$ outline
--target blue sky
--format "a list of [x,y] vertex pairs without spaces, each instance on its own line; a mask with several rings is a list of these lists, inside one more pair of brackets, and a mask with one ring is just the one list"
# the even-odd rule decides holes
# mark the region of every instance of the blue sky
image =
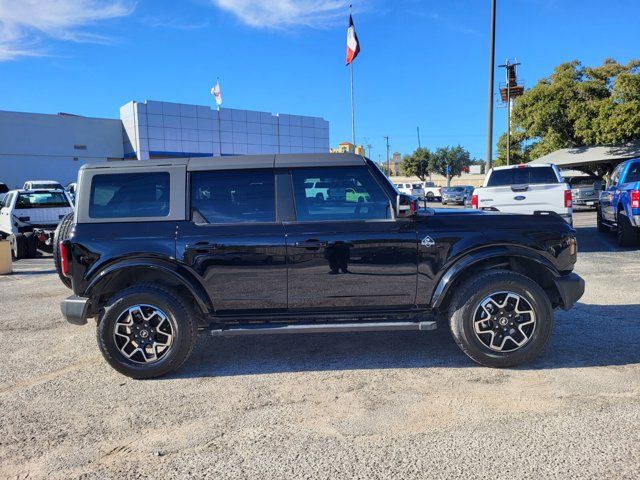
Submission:
[[[321,116],[330,121],[331,144],[350,139],[349,75],[344,65],[348,2],[331,0],[0,0],[0,109],[49,113],[63,112],[117,118],[119,106],[133,99],[142,101],[148,99],[211,105],[210,87],[220,76],[225,107]],[[384,136],[389,135],[392,150],[407,154],[417,146],[416,126],[420,127],[422,144],[431,147],[461,144],[479,159],[485,156],[489,12],[489,0],[354,0],[354,19],[362,50],[354,63],[358,143],[370,143],[372,159],[385,158]],[[638,57],[640,4],[637,0],[498,0],[496,47],[496,64],[513,57],[522,62],[520,76],[529,87],[563,61],[578,59],[590,66],[610,56],[622,62]],[[495,110],[495,139],[504,131],[505,109]],[[496,71],[496,84],[503,79],[502,71]]]

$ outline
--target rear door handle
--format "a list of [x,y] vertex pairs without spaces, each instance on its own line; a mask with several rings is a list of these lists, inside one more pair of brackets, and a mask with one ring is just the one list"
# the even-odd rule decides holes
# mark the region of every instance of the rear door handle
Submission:
[[327,246],[327,242],[325,241],[321,241],[313,239],[309,240],[303,241],[299,241],[295,242],[295,246],[297,247],[309,249],[318,249],[322,247],[326,247]]

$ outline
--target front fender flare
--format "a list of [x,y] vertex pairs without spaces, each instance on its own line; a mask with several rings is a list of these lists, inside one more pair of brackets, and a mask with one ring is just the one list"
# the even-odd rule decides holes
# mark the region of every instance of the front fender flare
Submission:
[[540,253],[532,249],[521,246],[504,245],[504,246],[489,247],[467,253],[456,260],[448,267],[440,278],[433,292],[430,303],[432,308],[437,308],[441,306],[448,293],[451,286],[467,269],[480,262],[489,259],[502,257],[513,258],[523,258],[529,261],[533,261],[546,269],[553,275],[555,285],[560,274],[553,264]]
[[149,269],[168,276],[177,281],[185,287],[193,297],[201,310],[206,313],[213,312],[213,306],[210,298],[205,288],[197,279],[193,273],[183,266],[171,261],[153,258],[135,259],[124,259],[106,266],[93,276],[87,287],[83,296],[92,298],[102,290],[115,275],[122,273],[124,269],[139,268]]

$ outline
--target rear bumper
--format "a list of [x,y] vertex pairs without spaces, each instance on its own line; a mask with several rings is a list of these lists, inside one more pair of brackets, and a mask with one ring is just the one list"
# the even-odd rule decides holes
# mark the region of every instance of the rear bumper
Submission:
[[582,296],[585,289],[585,282],[580,276],[574,273],[570,273],[570,274],[558,277],[555,281],[557,287],[562,301],[562,308],[565,310],[569,310]]
[[83,325],[87,323],[87,316],[89,309],[89,299],[85,297],[80,297],[74,295],[62,300],[60,305],[62,313],[65,319],[70,323],[78,325]]

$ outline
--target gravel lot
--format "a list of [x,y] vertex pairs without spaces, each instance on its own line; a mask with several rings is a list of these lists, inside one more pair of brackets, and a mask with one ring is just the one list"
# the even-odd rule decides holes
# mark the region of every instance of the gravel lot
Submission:
[[68,324],[60,316],[58,301],[69,293],[58,280],[50,257],[16,262],[14,275],[0,277],[0,478],[254,478],[545,478],[638,478],[640,457],[640,250],[617,249],[614,236],[596,233],[594,212],[576,213],[580,252],[576,270],[587,282],[586,293],[574,310],[557,312],[553,337],[545,354],[533,364],[513,370],[493,370],[473,365],[457,348],[446,331],[419,334],[412,332],[223,338],[201,337],[193,356],[177,374],[159,380],[133,381],[116,373],[103,360],[96,345],[94,324],[79,327]]

